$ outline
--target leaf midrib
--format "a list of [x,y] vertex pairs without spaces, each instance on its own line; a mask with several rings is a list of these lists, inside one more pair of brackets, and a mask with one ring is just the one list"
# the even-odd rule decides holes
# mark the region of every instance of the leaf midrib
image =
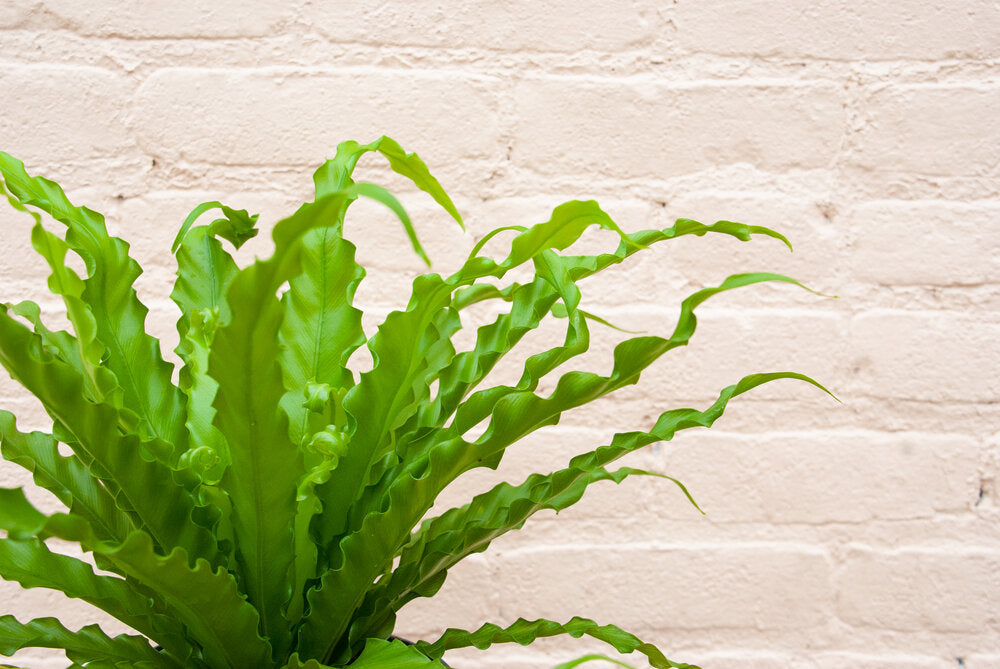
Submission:
[[[262,557],[264,553],[264,514],[259,459],[254,457],[249,458],[251,482],[253,493],[255,536],[255,559],[252,568],[254,572],[254,581],[260,593],[260,600],[257,604],[261,612],[261,623],[266,636],[270,636],[269,631],[269,619],[267,599],[263,591],[264,577],[264,561]],[[259,447],[257,428],[257,422],[254,418],[253,404],[256,370],[256,365],[251,364],[247,378],[248,383],[245,387],[245,397],[244,406],[252,409],[246,413],[249,433],[255,449]],[[257,338],[253,336],[254,330],[250,331],[249,351],[254,352],[254,343]],[[252,356],[250,360],[255,360],[257,356]]]
[[322,285],[320,289],[320,304],[318,312],[318,321],[316,333],[316,337],[314,341],[314,356],[312,370],[312,376],[314,380],[319,381],[318,375],[322,350],[321,342],[324,329],[327,304],[327,271],[329,250],[327,244],[330,227],[325,226],[321,228],[323,237],[322,244],[323,252],[320,259],[321,269]]

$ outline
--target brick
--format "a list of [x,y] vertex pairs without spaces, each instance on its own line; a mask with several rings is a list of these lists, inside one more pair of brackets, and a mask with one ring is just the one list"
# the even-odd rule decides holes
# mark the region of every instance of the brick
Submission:
[[855,317],[851,322],[850,344],[853,357],[853,385],[844,393],[897,399],[940,400],[975,402],[994,401],[1000,388],[995,372],[1000,354],[995,344],[1000,336],[1000,323],[979,315],[951,312],[910,312],[890,310],[873,310]]
[[4,91],[4,112],[0,120],[0,135],[3,139],[2,149],[25,162],[31,174],[40,171],[40,166],[61,162],[77,162],[127,151],[132,144],[122,122],[122,113],[130,94],[130,86],[123,77],[101,68],[40,65],[36,66],[8,66],[0,69],[0,90]]
[[[715,296],[716,304],[705,303],[697,312],[698,327],[689,344],[672,350],[651,366],[643,375],[640,393],[656,406],[656,415],[668,407],[676,406],[679,399],[703,398],[696,406],[707,406],[723,388],[735,383],[748,374],[771,371],[792,370],[811,376],[837,393],[847,390],[845,381],[850,362],[844,343],[848,336],[845,320],[838,315],[818,311],[766,309],[740,311],[740,303],[768,291],[794,298],[796,287],[764,286],[747,287]],[[755,400],[783,398],[823,398],[822,391],[795,380],[780,380],[754,389],[747,395]],[[668,337],[676,321],[675,313],[665,317],[655,313],[647,315],[646,331]],[[595,340],[602,341],[616,335],[595,329]],[[827,402],[832,412],[837,408],[832,399]],[[635,321],[624,321],[625,328]]]
[[0,486],[7,488],[29,486],[33,485],[31,481],[31,476],[29,472],[18,465],[3,460],[0,464]]
[[[839,431],[792,434],[734,434],[724,432],[725,424],[721,421],[719,430],[686,432],[658,454],[644,453],[637,466],[671,474],[685,483],[714,523],[736,522],[777,524],[866,523],[878,520],[934,519],[938,513],[964,511],[977,500],[979,451],[975,439],[958,435],[908,433],[888,434],[866,431]],[[661,502],[659,506],[678,518],[689,517],[685,508]]]
[[562,619],[576,615],[612,621],[626,629],[641,631],[662,629],[741,628],[788,630],[821,626],[831,612],[833,593],[829,583],[830,565],[826,555],[810,546],[776,545],[721,545],[678,547],[626,547],[606,548],[548,547],[499,555],[494,583],[507,593],[501,603],[503,614]]
[[[672,224],[676,218],[692,218],[707,224],[720,220],[730,220],[769,227],[787,237],[795,250],[791,253],[782,242],[762,236],[754,236],[750,242],[742,242],[728,236],[716,234],[672,240],[663,243],[665,259],[656,262],[674,269],[690,281],[707,282],[717,281],[720,273],[767,271],[795,277],[817,290],[828,293],[838,293],[844,284],[843,276],[849,261],[848,239],[837,208],[820,195],[812,199],[790,196],[776,192],[725,192],[694,190],[677,195],[664,204],[665,223]],[[821,305],[823,300],[806,300]]]
[[[18,428],[22,431],[40,430],[45,431],[51,431],[52,421],[39,402],[16,382],[10,379],[5,370],[0,372],[0,398],[2,398],[2,408],[14,414],[17,420]],[[8,465],[6,461],[0,460],[0,467],[13,466],[18,472],[15,476],[20,476],[21,468],[16,465]]]
[[369,200],[359,201],[352,205],[345,222],[345,236],[357,246],[356,260],[368,270],[373,283],[379,283],[386,274],[385,280],[398,281],[402,285],[395,289],[386,287],[379,291],[389,304],[398,305],[401,297],[409,295],[413,279],[418,275],[433,271],[445,276],[457,270],[465,261],[474,244],[473,236],[464,232],[447,213],[423,193],[396,193],[405,207],[416,230],[421,243],[432,263],[430,269],[416,254],[398,218],[383,205]]
[[836,577],[838,593],[837,604],[838,616],[848,624],[858,627],[870,627],[900,631],[974,634],[988,631],[994,622],[995,603],[1000,595],[1000,552],[970,547],[942,547],[922,549],[913,548],[887,552],[857,547],[847,556],[845,565]]
[[31,13],[32,7],[29,3],[16,2],[16,0],[0,0],[0,30],[5,29],[10,29],[19,27]]
[[996,156],[1000,148],[1000,126],[993,119],[1000,117],[1000,87],[988,87],[929,84],[890,86],[872,92],[863,103],[864,120],[852,139],[854,147],[849,154],[849,161],[858,167],[878,172],[905,173],[940,176],[985,176],[995,169]]
[[[23,299],[31,299],[37,302],[46,300],[47,286],[47,279],[51,272],[42,256],[35,251],[30,242],[30,230],[34,223],[31,217],[10,207],[5,198],[0,201],[0,228],[3,232],[4,246],[0,258],[0,280],[3,284],[3,293],[0,297],[4,300],[15,303]],[[45,222],[46,229],[57,231],[62,225]],[[32,166],[28,165],[28,173],[34,173]]]
[[515,115],[513,162],[549,175],[571,169],[576,173],[597,172],[622,178],[674,176],[734,163],[748,163],[764,171],[825,167],[835,156],[843,123],[841,94],[834,86],[823,84],[782,85],[729,83],[671,85],[644,79],[627,83],[553,78],[527,80],[518,85],[514,93]]
[[972,285],[992,282],[1000,272],[1000,238],[994,232],[994,225],[1000,215],[1000,208],[989,204],[974,204],[923,201],[919,202],[873,202],[862,205],[848,212],[848,228],[856,232],[850,255],[851,277],[883,285],[937,285],[941,286]]
[[[795,255],[771,239],[742,243],[722,235],[665,242],[583,285],[585,307],[624,327],[668,335],[683,296],[739,271],[779,271],[843,299],[825,300],[788,286],[757,286],[713,298],[699,310],[699,329],[691,344],[658,361],[639,382],[513,447],[498,471],[472,471],[438,499],[437,511],[460,503],[497,482],[559,467],[574,453],[602,444],[614,430],[647,427],[666,407],[706,407],[723,387],[752,371],[795,368],[819,378],[847,402],[843,407],[801,382],[779,382],[739,397],[712,431],[692,430],[620,463],[678,476],[710,514],[703,519],[670,482],[645,476],[597,484],[559,518],[547,511],[458,567],[438,596],[404,608],[398,632],[431,640],[445,628],[542,615],[559,619],[579,613],[635,631],[676,659],[724,669],[938,668],[999,668],[995,609],[1000,538],[995,500],[998,336],[996,164],[1000,94],[990,69],[1000,54],[1000,9],[990,0],[916,4],[879,0],[855,5],[819,0],[805,7],[751,0],[602,3],[428,3],[233,3],[164,4],[0,0],[0,31],[13,58],[0,73],[0,146],[70,189],[73,201],[101,210],[146,270],[136,287],[151,309],[146,325],[170,349],[176,340],[169,243],[187,212],[204,199],[261,212],[261,235],[238,253],[241,263],[270,252],[269,228],[311,194],[310,172],[344,139],[369,140],[384,131],[420,153],[465,214],[470,233],[464,237],[428,198],[392,175],[379,157],[366,157],[357,174],[392,189],[407,208],[439,273],[454,269],[477,238],[496,225],[538,223],[567,198],[596,199],[628,230],[667,226],[678,216],[768,225],[790,236]],[[358,292],[368,333],[409,295],[412,273],[424,271],[393,217],[377,204],[359,201],[345,227],[370,275]],[[0,205],[2,300],[36,299],[55,325],[64,318],[43,284],[48,270],[28,245],[29,218]],[[522,668],[554,665],[587,652],[608,652],[597,640],[555,638],[530,647],[449,652],[453,665]],[[61,615],[74,628],[104,617],[54,593],[0,583],[0,614]],[[49,429],[52,421],[27,393],[0,371],[0,407],[16,412],[21,429]],[[535,331],[490,377],[490,384],[517,380],[524,356],[562,339],[564,320]],[[594,324],[591,351],[562,368],[608,372],[613,343],[628,336]],[[66,666],[58,652],[31,649],[11,662],[22,667]],[[19,467],[0,462],[0,485],[24,485],[28,478]],[[580,247],[594,252],[614,244],[611,233],[594,233]],[[496,312],[481,304],[463,340]],[[51,511],[51,498],[32,489],[32,500]],[[490,247],[499,256],[508,236]]]
[[635,48],[649,42],[654,34],[648,12],[633,3],[610,4],[596,0],[560,0],[542,5],[524,0],[502,3],[479,0],[459,5],[446,5],[424,0],[393,6],[371,0],[364,0],[350,5],[316,5],[311,16],[313,27],[333,41],[358,42],[380,45],[411,45],[453,49],[467,48],[533,52],[538,51],[575,52],[584,50],[613,51]]
[[816,669],[842,669],[846,667],[863,667],[867,669],[955,669],[956,665],[955,661],[950,658],[946,660],[939,657],[931,657],[898,653],[889,653],[879,654],[842,652],[844,653],[824,653],[817,656],[815,665]]
[[746,649],[741,649],[736,651],[722,652],[714,651],[700,652],[696,651],[689,654],[689,661],[696,661],[702,666],[712,667],[714,669],[812,669],[813,665],[797,659],[789,655],[769,652],[763,652]]
[[737,653],[697,653],[694,658],[704,666],[708,666],[714,669],[740,669],[746,667],[757,669],[844,669],[845,667],[871,669],[955,669],[956,665],[953,660],[946,661],[939,658],[893,653],[877,654],[844,652],[840,653],[810,653],[808,658],[747,650]]
[[[416,151],[439,173],[455,159],[494,155],[498,136],[495,102],[484,80],[422,72],[290,72],[180,68],[159,70],[146,80],[139,91],[131,123],[145,150],[166,159],[254,165],[293,164],[316,166],[333,153],[338,143],[351,138],[365,143],[384,133],[396,138],[407,150]],[[182,108],[175,104],[178,98],[187,101]]]
[[909,58],[923,60],[950,58],[993,58],[1000,52],[1000,12],[994,3],[984,0],[932,4],[906,3],[884,0],[848,5],[831,0],[813,3],[806,7],[790,3],[775,3],[764,0],[727,0],[711,4],[690,0],[680,0],[673,15],[676,43],[686,50],[728,55],[744,55],[843,60],[876,60]]
[[67,22],[71,29],[82,34],[107,37],[151,38],[156,37],[243,37],[268,35],[281,25],[293,18],[290,5],[254,0],[248,3],[231,0],[210,1],[204,0],[193,3],[177,3],[166,0],[132,0],[120,3],[78,3],[71,0],[44,0],[43,7]]
[[10,659],[11,662],[16,662],[18,666],[29,666],[35,669],[59,669],[67,666],[67,659],[64,653],[56,650],[48,649],[37,649],[33,648],[17,652]]

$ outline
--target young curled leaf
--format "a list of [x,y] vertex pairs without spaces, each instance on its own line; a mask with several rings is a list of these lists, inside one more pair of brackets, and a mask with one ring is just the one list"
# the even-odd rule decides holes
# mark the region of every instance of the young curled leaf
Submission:
[[213,209],[219,209],[224,216],[214,220],[207,228],[206,232],[210,235],[219,237],[228,241],[238,250],[244,243],[258,234],[259,230],[255,227],[259,214],[250,215],[246,210],[236,210],[217,201],[201,203],[186,218],[178,232],[171,246],[171,252],[176,253],[181,245],[188,231],[196,220],[203,214]]

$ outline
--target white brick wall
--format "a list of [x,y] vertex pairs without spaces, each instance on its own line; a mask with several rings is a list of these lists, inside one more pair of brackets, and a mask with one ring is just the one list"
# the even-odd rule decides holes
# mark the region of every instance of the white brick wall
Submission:
[[[440,505],[459,503],[495,480],[552,468],[584,445],[598,445],[611,431],[644,426],[665,407],[707,404],[721,387],[749,372],[790,368],[816,375],[846,401],[843,407],[789,381],[741,397],[713,432],[692,433],[632,457],[631,464],[678,475],[709,513],[697,515],[670,484],[653,479],[596,485],[577,508],[540,518],[457,569],[436,599],[414,603],[401,618],[399,633],[416,638],[522,615],[565,618],[577,613],[630,627],[675,657],[713,668],[1000,668],[1000,380],[1000,7],[992,0],[834,2],[639,0],[612,2],[318,2],[0,0],[0,145],[107,216],[147,269],[138,287],[151,306],[150,327],[174,347],[169,241],[189,208],[209,198],[261,212],[265,227],[309,196],[311,170],[347,137],[364,141],[388,133],[425,158],[466,215],[473,237],[498,224],[539,222],[562,199],[595,197],[629,229],[667,225],[678,215],[772,225],[792,237],[795,255],[768,240],[684,239],[657,250],[585,292],[587,302],[624,327],[669,333],[681,297],[732,272],[785,271],[840,300],[821,299],[791,288],[758,287],[716,298],[702,309],[698,336],[621,394],[512,451],[499,475],[478,473],[463,479]],[[394,223],[375,207],[360,206],[348,229],[373,272],[358,295],[379,313],[398,305],[406,272],[421,269]],[[43,264],[29,253],[27,219],[1,207],[3,300],[46,299]],[[458,667],[540,668],[600,647],[583,640],[559,639],[531,647],[454,654]],[[471,244],[422,195],[401,190],[433,257],[447,270]],[[89,619],[88,607],[0,582],[0,609],[25,617],[58,614],[77,627]],[[42,426],[38,408],[6,378],[0,385],[0,403]],[[613,335],[597,329],[589,368],[605,370]],[[373,158],[360,167],[368,179],[400,186]],[[62,666],[50,655],[35,652],[18,656],[27,667]],[[1,468],[5,486],[24,480],[15,467]]]

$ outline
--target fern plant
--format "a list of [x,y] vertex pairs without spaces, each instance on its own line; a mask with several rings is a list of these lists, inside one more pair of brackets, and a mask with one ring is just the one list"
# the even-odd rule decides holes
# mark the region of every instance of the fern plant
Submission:
[[[367,145],[346,141],[315,174],[315,198],[273,227],[274,253],[240,268],[221,243],[239,247],[255,235],[257,216],[214,202],[202,204],[184,222],[172,248],[179,268],[171,297],[179,308],[179,384],[144,325],[147,310],[132,287],[141,270],[124,240],[108,234],[102,215],[71,203],[56,182],[28,174],[20,161],[0,152],[0,176],[10,204],[35,218],[30,241],[51,268],[47,286],[62,299],[74,333],[48,329],[34,302],[0,305],[0,363],[36,397],[53,421],[51,432],[19,432],[13,414],[0,411],[0,452],[66,505],[65,511],[48,515],[31,504],[20,488],[0,490],[0,576],[26,586],[56,589],[105,611],[140,633],[109,638],[95,625],[72,632],[51,616],[23,622],[10,615],[0,616],[0,653],[10,655],[25,647],[63,648],[73,667],[225,668],[440,667],[445,650],[564,634],[596,637],[622,653],[639,652],[655,667],[682,667],[626,631],[586,619],[526,621],[469,631],[449,630],[439,639],[408,645],[392,638],[396,613],[412,599],[435,595],[452,566],[543,509],[562,509],[576,502],[590,483],[649,473],[607,466],[624,455],[690,427],[711,426],[734,396],[777,378],[812,379],[790,372],[751,375],[724,390],[706,410],[669,409],[646,431],[620,432],[608,443],[517,484],[501,484],[436,517],[425,518],[437,495],[459,475],[477,467],[496,467],[508,446],[571,410],[638,381],[641,371],[672,348],[685,345],[695,331],[695,307],[714,294],[762,282],[798,282],[777,274],[738,274],[686,298],[671,336],[633,336],[616,345],[610,376],[574,370],[560,376],[552,393],[537,394],[539,380],[588,348],[588,319],[577,283],[658,242],[686,235],[725,234],[745,241],[758,234],[788,242],[770,229],[723,221],[708,226],[683,218],[670,228],[626,234],[594,201],[568,201],[537,226],[505,226],[486,235],[455,274],[417,276],[406,308],[393,311],[370,337],[352,300],[365,272],[343,230],[346,211],[359,196],[374,198],[396,212],[417,253],[426,259],[406,213],[387,190],[351,179],[360,156],[375,151],[462,223],[450,199],[419,158],[385,137]],[[529,357],[515,386],[479,387],[486,375],[524,336],[551,315],[567,321],[563,342]],[[477,329],[474,348],[457,351],[453,341],[466,307],[488,299],[502,306],[496,320]],[[592,225],[612,231],[621,239],[617,248],[599,255],[571,255],[565,251]],[[49,549],[49,537],[78,543],[99,568]],[[487,240],[509,233],[509,252],[499,261],[482,253]],[[347,363],[359,347],[368,347],[374,366],[359,375]],[[530,262],[535,274],[526,284],[503,280],[510,270]],[[37,209],[63,225],[61,235],[46,229]],[[69,253],[83,258],[85,276],[66,263]],[[210,209],[222,214],[206,226],[193,224]],[[489,427],[477,438],[468,431],[485,420]]]

